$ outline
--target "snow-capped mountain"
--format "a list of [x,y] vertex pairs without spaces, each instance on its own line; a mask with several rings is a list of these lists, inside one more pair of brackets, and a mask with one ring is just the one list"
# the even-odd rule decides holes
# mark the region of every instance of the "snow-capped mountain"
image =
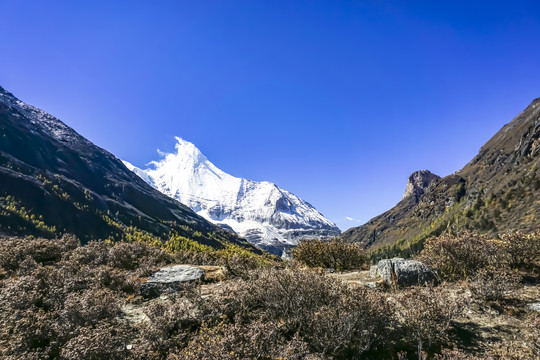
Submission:
[[163,193],[176,199],[188,206],[198,214],[216,224],[234,231],[256,245],[277,254],[297,244],[299,240],[311,238],[326,238],[339,235],[340,231],[334,223],[327,219],[310,204],[291,193],[269,182],[258,182],[232,176],[219,169],[206,158],[195,145],[177,137],[176,153],[165,154],[161,160],[152,162],[150,168],[140,169],[125,161],[124,164],[148,183]]

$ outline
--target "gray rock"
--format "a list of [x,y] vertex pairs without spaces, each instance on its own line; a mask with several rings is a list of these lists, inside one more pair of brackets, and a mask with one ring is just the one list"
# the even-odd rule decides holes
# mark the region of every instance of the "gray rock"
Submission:
[[392,260],[388,259],[383,259],[382,261],[381,259],[377,265],[377,268],[375,272],[375,277],[379,277],[383,279],[384,281],[390,285],[393,284],[392,279],[393,269]]
[[370,268],[370,274],[372,277],[376,277],[377,273],[377,267],[378,269],[377,265],[372,265]]
[[535,311],[540,312],[540,302],[536,302],[538,303],[532,303],[528,304],[529,309]]
[[426,265],[421,262],[414,260],[407,260],[399,258],[398,258],[380,260],[378,264],[370,269],[371,274],[382,279],[389,285],[409,286],[418,285],[422,285],[430,283],[437,283],[437,276],[436,272]]
[[166,292],[176,292],[182,289],[185,284],[191,282],[204,280],[205,272],[203,269],[194,266],[186,265],[177,265],[169,267],[163,268],[149,277],[146,282],[141,285],[141,294],[145,297],[157,297]]

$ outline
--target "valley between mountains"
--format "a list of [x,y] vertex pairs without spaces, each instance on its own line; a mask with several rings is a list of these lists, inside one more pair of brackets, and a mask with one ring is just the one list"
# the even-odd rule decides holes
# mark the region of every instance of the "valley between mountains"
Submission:
[[0,86],[0,359],[463,359],[540,359],[540,98],[536,100],[493,136],[465,167],[444,178],[425,170],[414,171],[404,186],[405,193],[397,205],[360,226],[342,231],[307,201],[272,183],[238,178],[216,167],[195,145],[178,137],[174,153],[166,154],[145,168],[138,168],[90,142],[59,119],[25,103]]

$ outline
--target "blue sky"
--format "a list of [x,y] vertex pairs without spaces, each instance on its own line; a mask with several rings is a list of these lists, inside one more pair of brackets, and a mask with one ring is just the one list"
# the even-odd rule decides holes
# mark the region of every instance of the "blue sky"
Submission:
[[540,94],[540,3],[536,1],[234,1],[40,1],[0,0],[0,84],[23,100],[57,116],[86,137],[120,157],[140,166],[158,157],[156,150],[173,151],[176,135],[195,143],[218,167],[235,176],[271,181],[309,201],[343,230],[360,224],[399,202],[408,176],[417,169],[427,169],[445,176],[463,167],[489,138]]

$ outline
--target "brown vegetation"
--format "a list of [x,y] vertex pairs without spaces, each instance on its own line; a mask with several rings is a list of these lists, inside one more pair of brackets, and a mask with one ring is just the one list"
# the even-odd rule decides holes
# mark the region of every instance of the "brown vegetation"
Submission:
[[335,238],[329,241],[315,240],[309,240],[301,241],[298,245],[292,252],[293,258],[306,266],[316,268],[325,268],[340,271],[359,269],[366,265],[367,259],[365,253],[361,247],[357,244],[348,243],[339,238]]
[[[469,257],[459,260],[467,268],[469,281],[446,283],[438,287],[421,287],[406,289],[373,289],[345,284],[321,270],[305,270],[294,263],[261,263],[255,259],[237,254],[227,258],[201,258],[202,254],[193,255],[186,251],[174,255],[143,244],[93,242],[81,247],[74,238],[68,236],[58,240],[0,238],[0,359],[305,359],[413,359],[417,358],[472,359],[532,358],[539,356],[538,329],[540,316],[529,312],[519,315],[524,335],[512,341],[490,345],[489,358],[460,345],[469,337],[467,323],[462,320],[471,310],[480,311],[492,302],[498,303],[501,313],[511,306],[509,293],[519,281],[514,270],[506,272],[493,271],[490,260],[481,268],[471,266]],[[164,265],[183,262],[209,260],[224,267],[225,281],[185,287],[181,292],[161,299],[143,300],[139,295],[139,288],[144,279]],[[450,256],[441,250],[449,243],[465,247],[459,240],[443,237],[432,242],[425,254],[443,254],[432,259],[439,269],[449,269],[447,279],[462,279],[462,273],[447,265]],[[510,264],[522,263],[523,256],[501,256]],[[531,264],[526,260],[522,268],[530,268]],[[477,237],[472,242],[490,240]]]
[[491,267],[502,269],[506,268],[526,270],[534,270],[540,268],[540,232],[529,234],[517,231],[506,233],[495,239],[484,234],[466,232],[460,236],[446,234],[428,239],[418,259],[435,268],[443,278],[449,280],[466,279],[476,275],[478,271]]

